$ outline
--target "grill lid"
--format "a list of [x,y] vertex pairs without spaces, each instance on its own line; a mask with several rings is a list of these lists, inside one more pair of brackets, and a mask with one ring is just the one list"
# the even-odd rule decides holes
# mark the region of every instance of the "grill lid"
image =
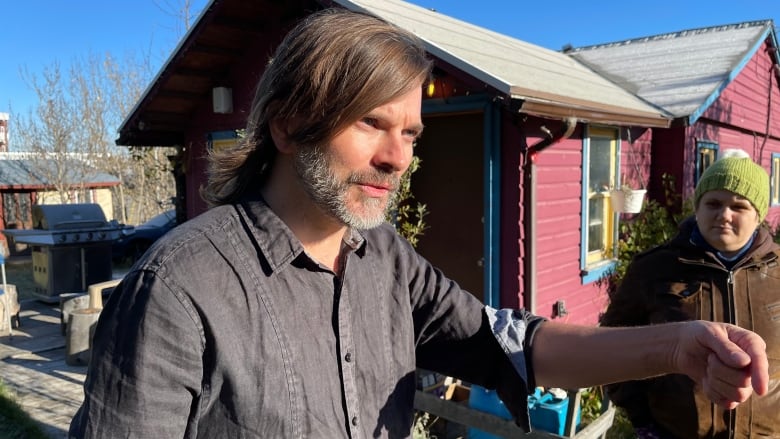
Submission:
[[124,234],[134,229],[114,221],[107,222],[102,209],[98,204],[58,204],[56,205],[36,205],[32,207],[33,229],[24,229],[2,230],[6,235],[11,236],[16,242],[44,246],[66,245],[70,246],[103,243],[109,243],[117,240]]
[[36,205],[32,206],[32,214],[33,228],[47,230],[76,229],[91,229],[105,227],[107,223],[105,215],[101,207],[97,204],[53,204],[51,205]]

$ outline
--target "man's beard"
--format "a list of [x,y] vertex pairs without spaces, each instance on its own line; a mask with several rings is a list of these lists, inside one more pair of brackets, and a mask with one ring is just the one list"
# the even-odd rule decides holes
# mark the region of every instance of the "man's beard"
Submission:
[[[339,180],[332,170],[330,155],[320,146],[300,147],[295,158],[294,167],[303,184],[304,189],[317,206],[346,225],[356,229],[368,229],[376,227],[384,222],[387,209],[397,194],[399,185],[399,178],[390,173],[374,169],[368,172],[352,172],[343,180]],[[348,206],[349,187],[356,183],[386,185],[391,186],[391,192],[386,199],[365,196],[362,192],[358,193],[358,209],[352,211]]]

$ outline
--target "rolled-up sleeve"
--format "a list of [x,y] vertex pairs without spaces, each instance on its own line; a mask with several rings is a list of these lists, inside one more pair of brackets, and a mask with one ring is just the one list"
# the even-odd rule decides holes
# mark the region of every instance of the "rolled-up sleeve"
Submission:
[[529,413],[527,403],[527,396],[535,387],[535,382],[532,361],[531,362],[534,336],[537,329],[546,319],[532,314],[522,309],[495,309],[486,305],[484,311],[494,337],[524,385],[523,387],[518,387],[516,382],[501,380],[496,382],[496,392],[515,417],[517,424],[526,430],[530,431]]
[[528,389],[534,389],[535,383],[531,359],[531,353],[533,345],[533,341],[536,330],[546,319],[532,314],[524,310],[512,309],[495,309],[486,305],[485,311],[494,336],[518,373],[528,385]]

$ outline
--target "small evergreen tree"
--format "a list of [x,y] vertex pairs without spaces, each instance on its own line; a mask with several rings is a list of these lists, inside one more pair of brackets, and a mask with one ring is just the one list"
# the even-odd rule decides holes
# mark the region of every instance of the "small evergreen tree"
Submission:
[[387,214],[387,221],[395,226],[400,235],[408,240],[412,246],[416,246],[419,238],[427,227],[424,221],[424,217],[427,213],[427,208],[425,204],[419,202],[415,202],[411,189],[411,175],[419,169],[421,162],[418,156],[414,156],[409,167],[402,177],[398,193],[392,201]]

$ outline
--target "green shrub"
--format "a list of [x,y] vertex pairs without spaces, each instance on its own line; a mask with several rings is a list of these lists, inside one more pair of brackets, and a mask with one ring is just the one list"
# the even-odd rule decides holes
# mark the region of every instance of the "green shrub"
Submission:
[[[601,386],[584,389],[581,394],[581,417],[582,429],[602,414],[602,403],[604,396],[602,387]],[[627,417],[624,410],[618,407],[616,410],[612,425],[606,432],[606,439],[632,439],[636,437],[633,427]]]
[[682,197],[676,189],[674,178],[666,173],[662,178],[665,195],[663,203],[651,199],[647,200],[641,212],[632,218],[620,222],[617,246],[617,255],[615,268],[598,281],[599,285],[606,287],[608,292],[617,288],[634,256],[669,240],[677,234],[679,223],[694,212],[693,205],[691,200],[682,201]]
[[410,165],[401,180],[399,191],[388,210],[387,221],[394,225],[399,234],[408,240],[412,246],[416,246],[419,238],[427,227],[424,221],[424,217],[427,213],[427,209],[426,205],[415,201],[411,189],[411,175],[419,169],[421,161],[418,156],[414,156]]

